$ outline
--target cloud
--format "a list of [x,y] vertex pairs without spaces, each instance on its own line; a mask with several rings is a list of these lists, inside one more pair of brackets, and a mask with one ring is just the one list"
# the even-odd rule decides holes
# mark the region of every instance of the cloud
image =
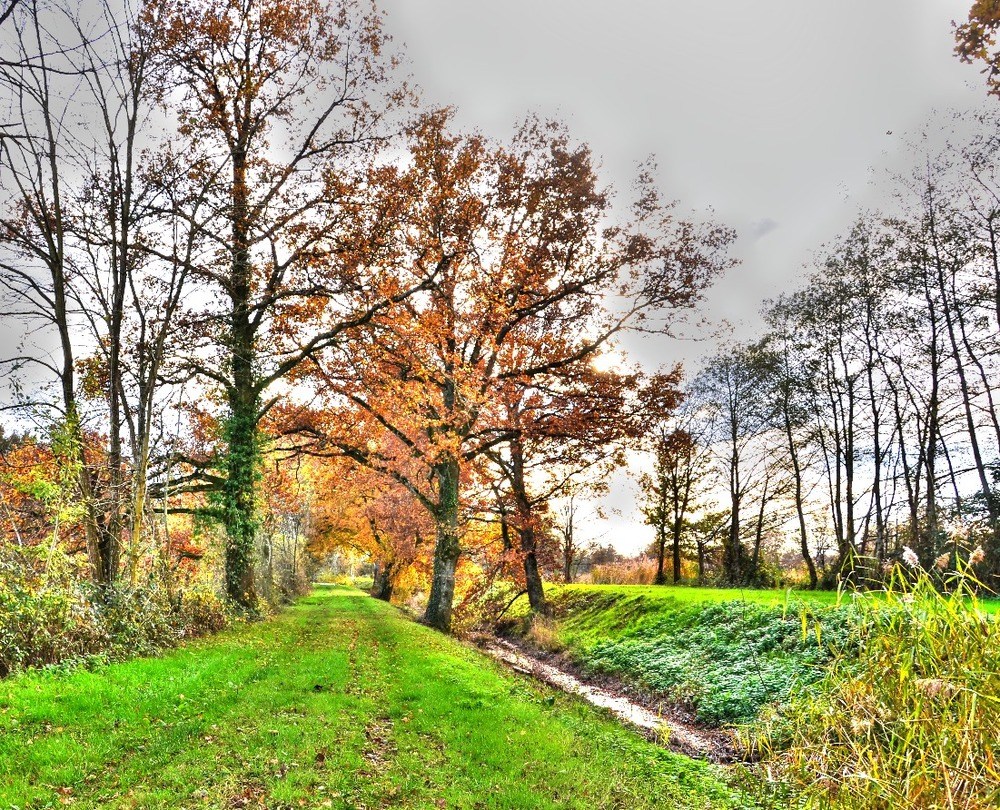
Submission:
[[750,228],[753,241],[756,241],[762,238],[779,227],[779,223],[768,217],[752,222]]

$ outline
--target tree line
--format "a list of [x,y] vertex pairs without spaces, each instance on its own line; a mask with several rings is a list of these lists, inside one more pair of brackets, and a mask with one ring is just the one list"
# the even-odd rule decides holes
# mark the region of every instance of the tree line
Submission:
[[[451,111],[423,109],[373,3],[308,0],[152,0],[134,6],[103,2],[86,8],[42,0],[21,0],[4,14],[0,82],[8,120],[0,130],[0,277],[8,323],[16,320],[20,347],[2,361],[11,394],[4,406],[40,435],[20,442],[4,483],[8,536],[58,541],[86,555],[86,573],[100,588],[137,587],[155,559],[173,560],[213,525],[221,528],[225,592],[233,603],[252,612],[269,555],[268,516],[309,511],[308,521],[283,521],[283,536],[303,528],[315,543],[344,532],[343,516],[353,513],[369,544],[386,546],[380,516],[417,532],[405,542],[429,548],[427,622],[450,627],[460,555],[476,556],[469,539],[487,533],[539,609],[544,605],[537,551],[547,503],[641,435],[650,413],[667,412],[677,402],[678,369],[648,375],[629,367],[599,372],[593,362],[627,331],[668,331],[726,265],[730,230],[679,217],[656,189],[651,166],[639,169],[633,188],[619,195],[601,180],[591,151],[557,123],[527,118],[507,143],[454,129]],[[339,497],[343,514],[323,516]],[[283,497],[295,508],[271,509]]]
[[757,340],[724,345],[691,381],[682,410],[660,427],[647,517],[670,550],[678,578],[681,544],[694,546],[701,536],[693,524],[714,509],[720,578],[734,584],[775,581],[781,573],[763,567],[762,546],[787,544],[793,536],[800,551],[804,579],[811,588],[847,580],[877,583],[906,546],[914,550],[925,567],[981,544],[986,554],[976,573],[992,588],[1000,574],[1000,430],[997,395],[1000,318],[1000,187],[996,173],[999,123],[993,113],[962,118],[965,135],[937,148],[926,138],[913,151],[925,157],[911,173],[890,178],[899,208],[893,214],[864,213],[845,235],[824,249],[799,288],[769,300],[761,312],[762,334]]
[[[164,0],[80,7],[55,0],[17,0],[3,10],[0,86],[6,114],[0,133],[0,289],[19,347],[1,360],[8,391],[3,407],[32,434],[3,434],[4,551],[52,545],[81,561],[80,573],[107,593],[210,560],[218,546],[222,586],[232,603],[250,613],[273,590],[276,561],[300,579],[305,552],[353,546],[374,559],[378,594],[409,583],[427,591],[425,621],[448,630],[455,607],[511,581],[544,611],[543,571],[571,573],[580,548],[570,515],[554,514],[583,486],[599,491],[629,449],[651,448],[656,468],[643,481],[661,581],[681,577],[682,547],[692,550],[699,578],[740,584],[773,580],[773,547],[794,536],[809,585],[872,580],[909,545],[928,562],[976,541],[985,547],[984,582],[1000,572],[999,433],[993,381],[1000,307],[994,120],[985,118],[974,140],[943,149],[900,185],[900,213],[864,216],[816,267],[802,288],[767,304],[763,339],[724,347],[682,391],[680,368],[649,371],[606,360],[628,332],[670,334],[729,265],[730,229],[680,215],[656,188],[653,164],[640,166],[630,189],[616,189],[602,179],[593,154],[560,123],[527,117],[506,141],[456,129],[452,110],[424,108],[376,5],[360,0]],[[962,58],[988,61],[997,20],[977,10],[957,34]]]

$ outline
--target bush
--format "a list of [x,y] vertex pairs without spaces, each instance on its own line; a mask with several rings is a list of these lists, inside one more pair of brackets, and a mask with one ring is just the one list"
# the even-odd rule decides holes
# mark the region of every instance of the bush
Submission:
[[204,588],[193,588],[181,593],[179,601],[174,610],[180,636],[197,637],[221,631],[230,623],[230,617],[225,604],[215,592]]
[[602,564],[594,565],[588,577],[581,578],[581,582],[586,579],[595,584],[648,585],[654,583],[656,572],[656,561],[640,557]]
[[5,550],[0,560],[0,677],[24,668],[82,661],[97,656],[116,659],[151,653],[177,644],[181,638],[217,631],[229,622],[222,601],[210,591],[197,588],[171,593],[154,583],[135,589],[120,586],[113,589],[99,589],[87,582],[81,582],[70,560],[62,552],[37,549]]
[[537,648],[549,652],[560,652],[565,646],[559,637],[556,622],[552,618],[536,614],[531,617],[529,628],[526,635],[527,640]]
[[884,598],[857,600],[859,618],[853,636],[857,652],[836,656],[823,680],[770,719],[764,731],[752,741],[789,782],[804,807],[865,808],[947,808],[981,810],[1000,805],[1000,623],[982,611],[976,597],[977,584],[963,567],[946,578],[949,593],[940,593],[941,578],[918,569],[911,581],[896,573]]

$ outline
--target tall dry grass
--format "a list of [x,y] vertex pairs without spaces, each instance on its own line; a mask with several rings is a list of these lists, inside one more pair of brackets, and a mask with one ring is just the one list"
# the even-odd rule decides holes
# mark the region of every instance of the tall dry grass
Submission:
[[854,648],[835,659],[826,677],[807,694],[800,695],[787,710],[771,718],[762,734],[752,741],[761,751],[768,765],[789,782],[802,807],[860,810],[891,808],[982,810],[1000,807],[1000,623],[983,611],[976,595],[980,586],[970,574],[978,549],[968,563],[959,562],[959,571],[896,570],[886,594],[855,599],[859,613]]
[[654,583],[656,572],[656,560],[641,557],[594,565],[588,576],[581,577],[580,581],[595,584],[637,585],[648,585]]

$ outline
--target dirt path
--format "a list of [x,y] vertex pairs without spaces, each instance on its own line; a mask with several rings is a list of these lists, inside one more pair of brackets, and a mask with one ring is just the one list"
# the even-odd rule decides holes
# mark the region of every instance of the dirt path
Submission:
[[647,737],[677,752],[717,762],[725,762],[734,760],[731,737],[725,732],[700,729],[675,718],[658,713],[616,692],[589,684],[564,669],[542,660],[507,640],[485,636],[477,639],[477,644],[483,651],[517,671],[527,674],[563,691],[578,695],[593,705],[608,710],[624,723],[637,729]]

